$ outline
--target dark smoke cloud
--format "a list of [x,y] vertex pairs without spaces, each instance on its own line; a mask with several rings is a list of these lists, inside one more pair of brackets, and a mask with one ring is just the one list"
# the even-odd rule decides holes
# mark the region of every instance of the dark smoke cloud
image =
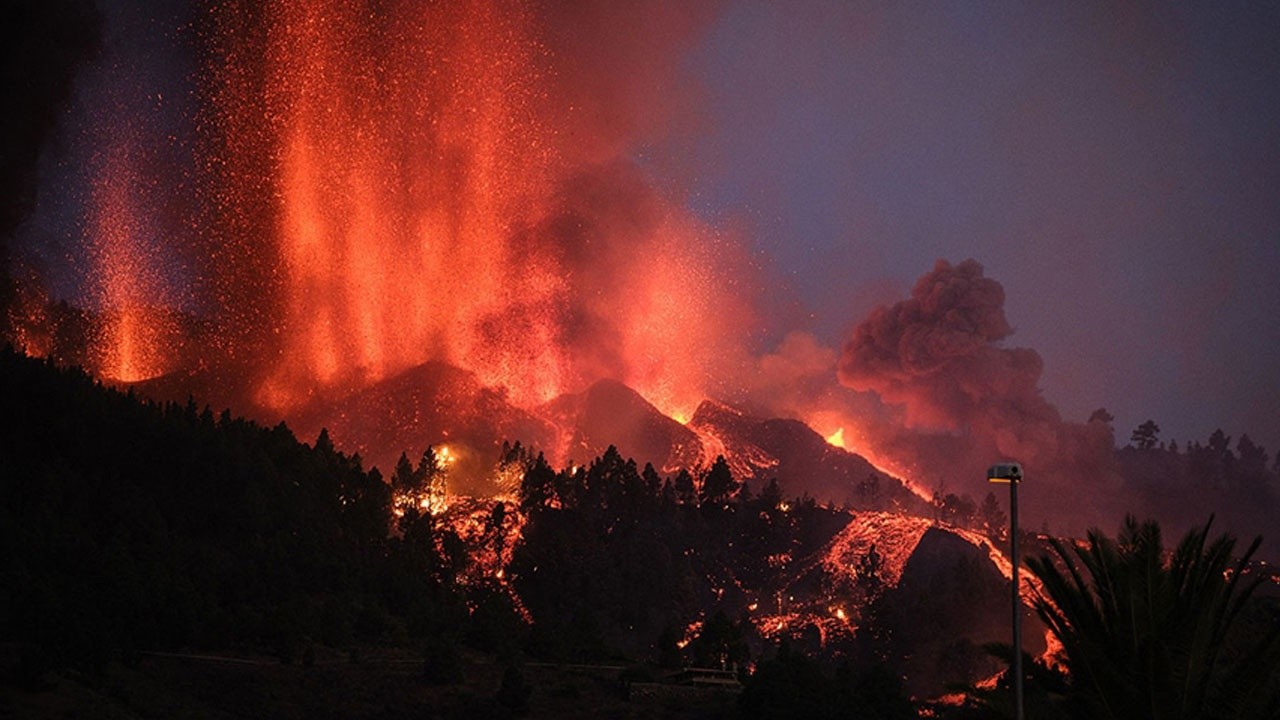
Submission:
[[[1093,522],[1096,514],[1113,501],[1112,431],[1103,421],[1084,424],[1064,422],[1056,408],[1042,396],[1039,386],[1043,362],[1034,350],[1001,346],[1014,331],[1004,313],[1004,290],[998,281],[984,276],[983,267],[972,259],[955,265],[940,259],[932,270],[917,281],[908,300],[877,308],[854,330],[837,363],[839,381],[851,389],[875,393],[888,405],[902,410],[896,424],[883,422],[873,431],[889,452],[919,466],[928,480],[975,494],[984,493],[983,472],[988,464],[1004,459],[1020,460],[1038,484],[1027,500],[1039,517],[1059,526]],[[1081,517],[1062,517],[1058,500],[1086,489],[1085,498],[1069,504]]]
[[1061,422],[1056,410],[1040,396],[1036,387],[1043,366],[1039,355],[1029,349],[997,347],[1013,331],[1004,314],[1004,290],[997,281],[984,277],[982,266],[971,259],[954,266],[940,259],[933,270],[919,279],[909,300],[877,308],[855,330],[839,362],[840,381],[855,389],[875,391],[888,402],[906,407],[908,424],[920,427],[953,430],[977,425],[1001,430],[998,448],[1011,456],[1054,451],[1052,434],[1044,430]]
[[96,52],[100,43],[101,21],[93,2],[84,0],[15,0],[0,7],[0,63],[2,67],[4,112],[0,113],[0,333],[7,338],[8,308],[13,290],[10,269],[9,244],[16,228],[30,213],[35,203],[37,167],[40,151],[57,124],[58,114],[68,99],[76,70]]

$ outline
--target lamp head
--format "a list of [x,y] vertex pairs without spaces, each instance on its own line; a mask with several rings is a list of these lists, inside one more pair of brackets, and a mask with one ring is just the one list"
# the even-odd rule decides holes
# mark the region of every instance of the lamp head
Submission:
[[1020,463],[1000,463],[990,467],[987,474],[989,482],[1002,483],[1020,483],[1024,475]]

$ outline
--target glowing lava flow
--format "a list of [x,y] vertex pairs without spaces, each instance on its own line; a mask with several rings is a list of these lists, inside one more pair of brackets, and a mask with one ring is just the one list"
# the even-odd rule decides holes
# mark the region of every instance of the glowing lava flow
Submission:
[[[1013,573],[1013,565],[1009,558],[996,548],[989,538],[982,534],[966,529],[949,527],[948,529],[973,544],[985,550],[992,563],[998,568],[1002,575],[1012,581]],[[1029,572],[1023,570],[1020,574],[1019,595],[1024,605],[1033,608],[1038,599],[1043,598],[1051,602],[1040,580]],[[1039,658],[1043,664],[1061,667],[1061,658],[1064,648],[1050,630],[1046,629],[1044,634],[1046,645],[1045,651]]]
[[[761,632],[768,636],[792,631],[807,624],[817,627],[825,640],[828,633],[846,634],[853,631],[853,620],[834,598],[840,594],[849,593],[856,583],[856,569],[859,561],[874,547],[882,562],[879,570],[880,578],[886,587],[896,587],[908,561],[926,532],[937,524],[929,519],[900,514],[879,512],[859,512],[851,514],[849,523],[815,556],[796,564],[791,573],[793,583],[817,569],[830,585],[832,596],[815,606],[811,603],[794,609],[786,608],[782,598],[789,596],[786,590],[778,595],[776,612],[752,617]],[[992,563],[1005,578],[1012,578],[1012,564],[986,536],[973,531],[948,525],[942,528],[984,551]],[[1023,571],[1020,595],[1026,607],[1033,607],[1038,596],[1043,596],[1043,587],[1033,575]],[[1045,630],[1046,649],[1039,659],[1046,664],[1056,665],[1060,662],[1061,644]]]
[[929,519],[881,512],[861,512],[853,515],[848,525],[832,539],[820,561],[824,571],[834,577],[847,576],[873,545],[883,561],[880,572],[882,581],[889,586],[896,585],[907,562],[923,535],[933,524]]

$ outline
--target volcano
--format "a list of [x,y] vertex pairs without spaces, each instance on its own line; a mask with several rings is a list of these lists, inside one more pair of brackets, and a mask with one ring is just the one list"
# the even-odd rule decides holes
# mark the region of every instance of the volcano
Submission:
[[665,415],[633,389],[618,381],[604,380],[595,383],[583,393],[563,395],[542,407],[540,413],[560,427],[566,441],[562,455],[566,461],[586,461],[599,456],[612,444],[624,457],[635,458],[639,463],[650,462],[661,471],[674,472],[681,468],[692,468],[706,461],[704,448],[698,434]]
[[819,434],[803,422],[793,419],[755,417],[723,403],[704,401],[688,424],[715,452],[726,457],[736,477],[754,482],[777,478],[786,496],[807,494],[820,501],[864,509],[882,509],[895,508],[925,513],[923,502],[898,479],[878,469],[862,456],[830,444]]
[[667,416],[633,389],[618,381],[603,379],[582,393],[564,395],[538,409],[537,415],[558,428],[564,441],[559,457],[564,461],[583,462],[602,455],[609,446],[615,446],[624,457],[651,464],[664,473],[709,466],[718,456],[724,456],[736,478],[752,482],[758,487],[776,478],[786,496],[808,495],[818,501],[863,509],[901,509],[925,514],[927,507],[898,479],[878,469],[862,456],[832,445],[806,424],[796,419],[755,417],[722,402],[704,400],[687,425]]
[[453,491],[487,495],[483,483],[497,458],[503,441],[520,441],[535,447],[553,447],[558,435],[555,427],[510,403],[502,392],[481,384],[473,373],[443,362],[426,362],[354,393],[330,399],[318,399],[288,420],[303,437],[312,437],[326,427],[334,443],[344,451],[358,453],[368,462],[389,471],[402,451],[415,459],[427,446],[447,446],[457,462],[451,473]]

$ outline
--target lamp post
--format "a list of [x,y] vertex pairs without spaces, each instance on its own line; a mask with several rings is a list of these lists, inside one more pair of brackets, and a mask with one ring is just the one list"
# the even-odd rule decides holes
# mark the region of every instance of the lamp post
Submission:
[[1015,720],[1024,720],[1023,704],[1023,679],[1021,638],[1020,587],[1020,559],[1018,547],[1017,490],[1023,476],[1022,467],[1017,463],[1002,463],[991,466],[988,471],[988,481],[994,483],[1007,483],[1010,488],[1010,534],[1012,565],[1012,614],[1013,656],[1010,670],[1013,674],[1015,694]]

